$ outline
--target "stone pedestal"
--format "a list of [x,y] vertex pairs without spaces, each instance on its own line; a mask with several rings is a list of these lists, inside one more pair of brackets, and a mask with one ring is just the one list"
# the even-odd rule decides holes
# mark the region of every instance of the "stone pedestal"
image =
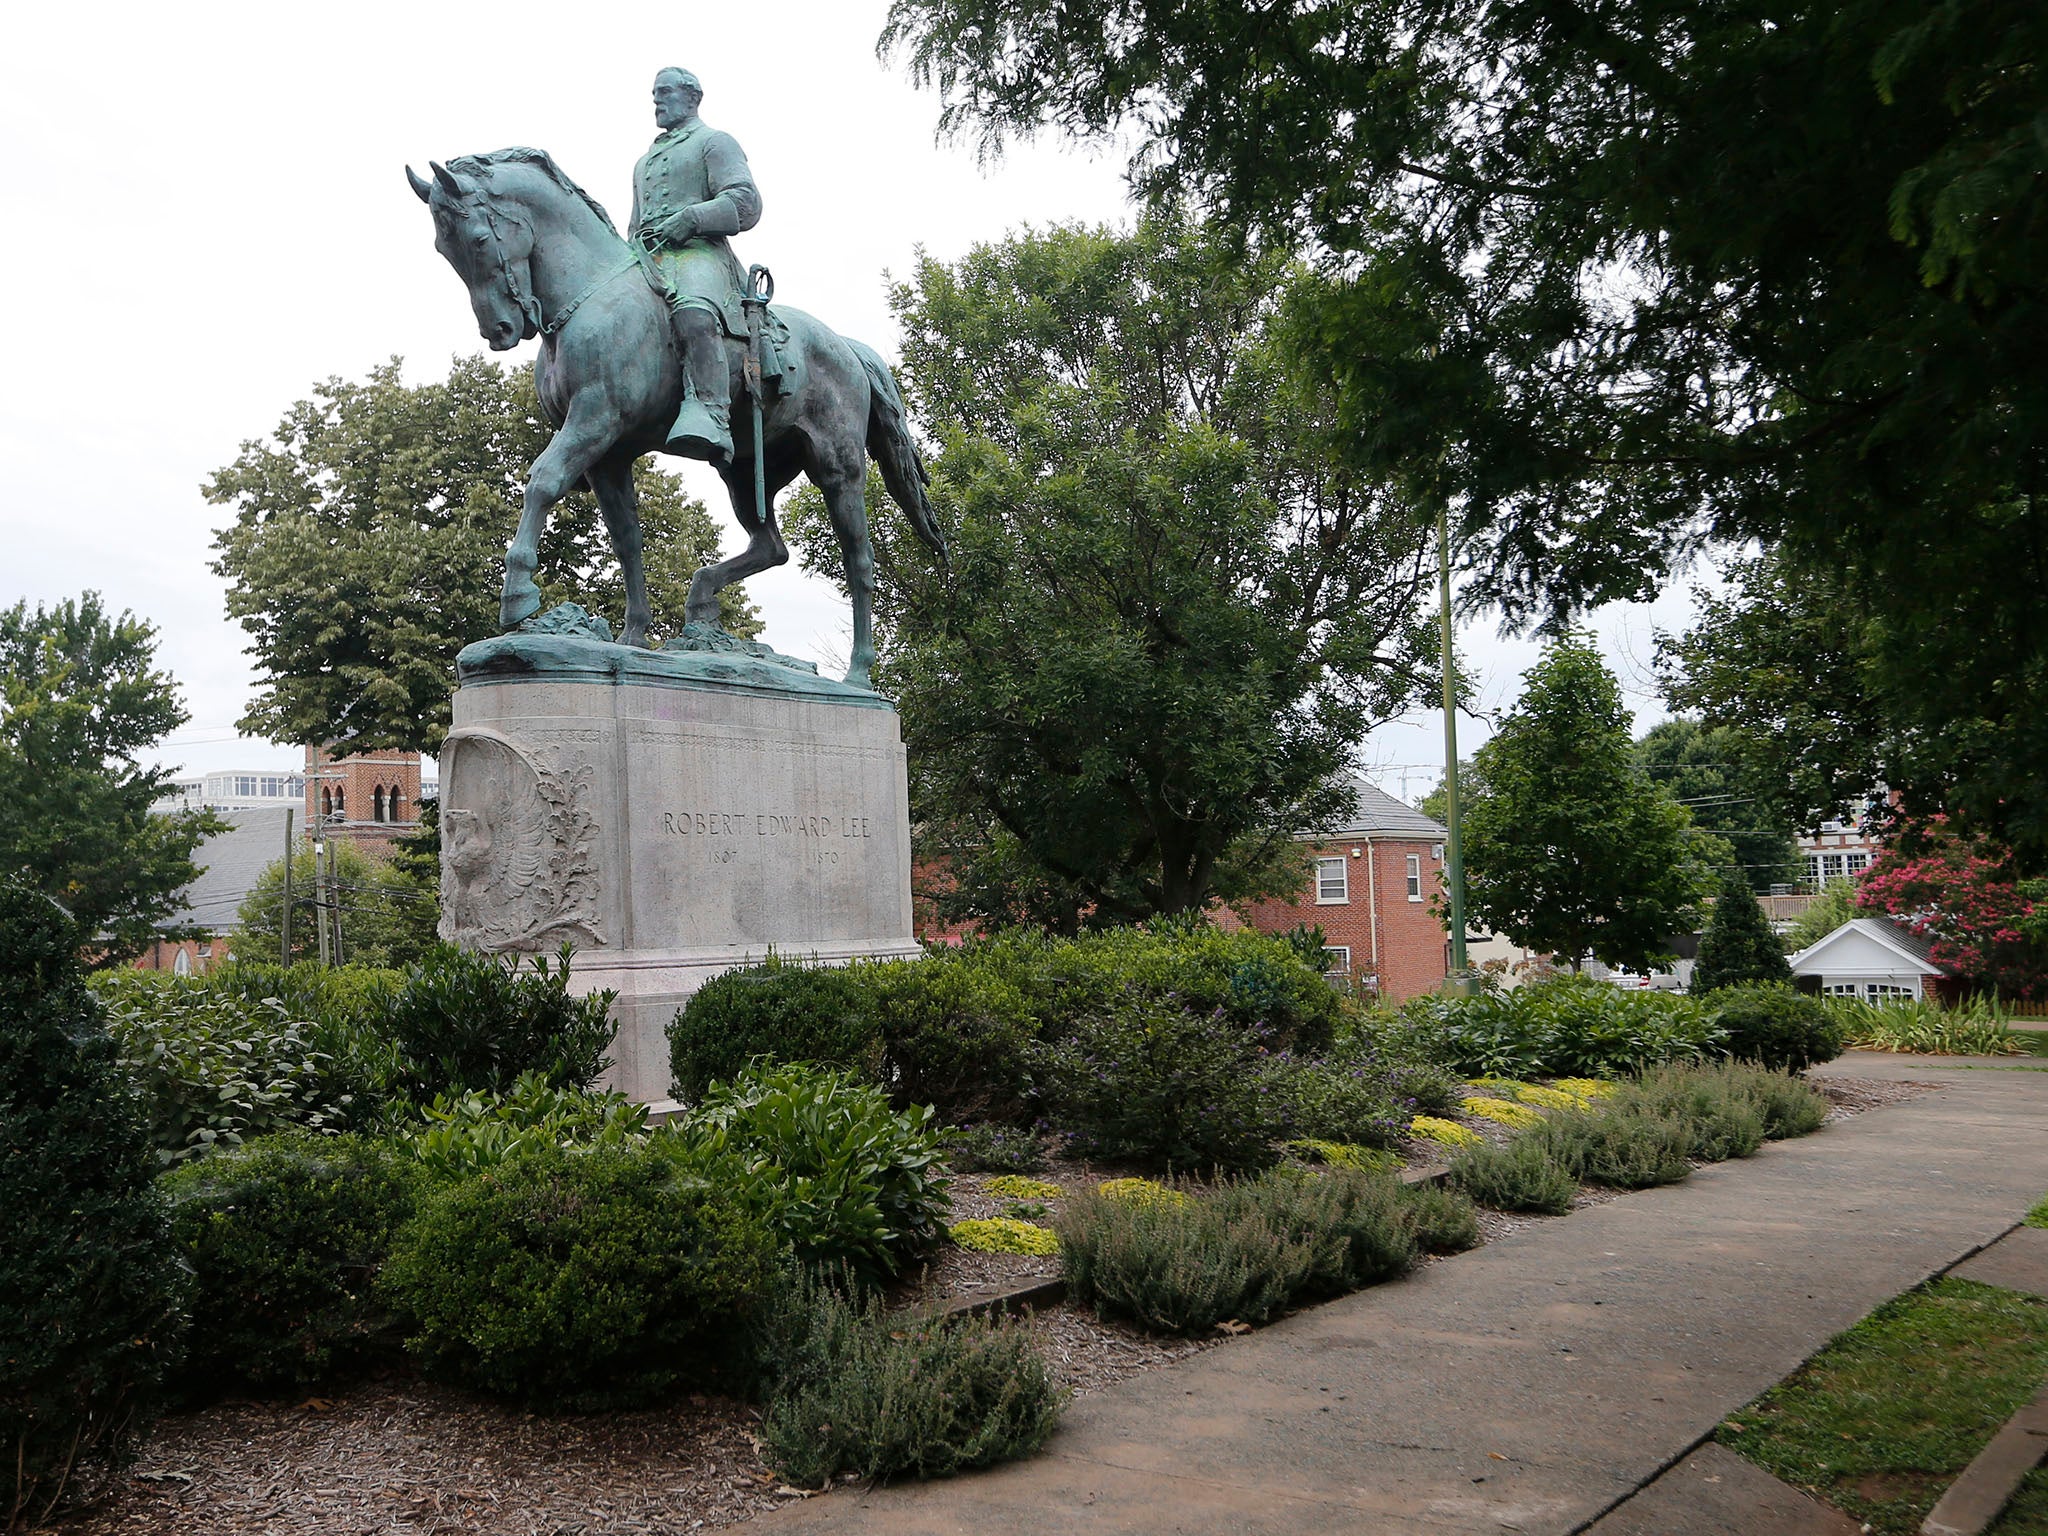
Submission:
[[546,952],[573,943],[575,990],[616,989],[619,1031],[607,1084],[646,1102],[670,1097],[666,1026],[686,997],[712,975],[775,951],[829,962],[919,953],[911,932],[910,857],[905,760],[894,709],[876,695],[791,668],[757,646],[666,654],[560,634],[507,636],[466,648],[459,662],[452,731],[442,751],[443,937],[486,951]]

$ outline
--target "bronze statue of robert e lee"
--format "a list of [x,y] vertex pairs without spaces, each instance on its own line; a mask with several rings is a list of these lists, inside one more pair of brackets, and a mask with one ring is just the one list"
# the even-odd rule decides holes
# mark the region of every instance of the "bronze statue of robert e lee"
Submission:
[[[407,170],[409,182],[433,215],[436,247],[466,285],[480,333],[495,351],[540,338],[535,377],[540,403],[558,430],[531,469],[518,531],[509,546],[499,621],[509,632],[539,612],[538,549],[549,511],[581,481],[594,491],[620,563],[628,597],[622,643],[645,645],[649,620],[633,474],[636,457],[658,451],[709,460],[723,478],[748,546],[694,574],[685,605],[686,636],[670,638],[668,649],[717,645],[718,593],[723,587],[789,559],[773,515],[773,499],[800,471],[819,487],[827,503],[852,599],[854,635],[847,682],[866,687],[872,667],[873,560],[866,519],[865,485],[869,455],[921,540],[942,557],[946,545],[924,491],[929,478],[910,434],[896,382],[877,353],[799,310],[765,302],[770,289],[750,293],[728,237],[755,225],[762,203],[738,144],[697,117],[702,88],[689,71],[671,67],[657,73],[653,92],[659,136],[635,169],[635,209],[628,239],[620,236],[605,210],[540,150],[517,147],[433,164],[431,181]],[[735,414],[731,403],[744,387],[754,410]]]

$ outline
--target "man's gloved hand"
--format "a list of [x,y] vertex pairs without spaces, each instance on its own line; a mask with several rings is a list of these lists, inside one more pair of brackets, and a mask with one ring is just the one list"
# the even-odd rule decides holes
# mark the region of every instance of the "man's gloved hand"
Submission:
[[661,244],[681,244],[699,233],[699,222],[696,207],[688,207],[670,215],[653,226],[652,232]]

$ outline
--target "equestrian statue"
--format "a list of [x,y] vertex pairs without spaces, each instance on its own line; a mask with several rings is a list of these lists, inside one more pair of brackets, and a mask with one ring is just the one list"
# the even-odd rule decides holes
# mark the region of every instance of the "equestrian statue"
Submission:
[[[627,608],[621,642],[644,646],[649,620],[632,465],[641,454],[659,451],[708,461],[725,482],[748,547],[694,573],[686,603],[685,624],[716,627],[720,589],[789,559],[773,513],[773,498],[802,471],[824,495],[852,598],[854,635],[847,682],[866,688],[875,656],[872,635],[873,554],[867,526],[865,487],[869,455],[923,543],[942,556],[946,545],[923,489],[928,482],[894,379],[877,353],[794,308],[769,304],[773,285],[762,267],[744,275],[728,239],[758,222],[762,202],[739,144],[698,117],[702,88],[691,73],[671,67],[656,75],[653,94],[658,137],[634,170],[635,208],[625,239],[603,209],[542,151],[518,147],[432,164],[432,181],[407,169],[408,181],[433,214],[436,248],[464,280],[483,339],[500,352],[538,336],[535,387],[556,434],[531,468],[518,530],[508,549],[499,621],[509,632],[539,612],[538,549],[549,511],[580,482],[591,486],[625,577]],[[731,410],[738,395],[748,396],[750,413]]]

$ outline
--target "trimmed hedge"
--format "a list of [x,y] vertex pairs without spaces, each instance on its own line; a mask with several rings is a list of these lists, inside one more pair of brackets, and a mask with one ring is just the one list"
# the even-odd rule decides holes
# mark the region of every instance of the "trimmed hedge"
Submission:
[[697,1101],[713,1083],[731,1079],[756,1058],[800,1062],[845,1069],[871,1082],[881,1074],[882,1058],[880,1031],[869,981],[858,968],[805,964],[771,952],[762,964],[734,968],[709,981],[693,995],[668,1027],[674,1091],[683,1101]]
[[1849,1031],[1842,1019],[1819,999],[1799,993],[1788,985],[1755,984],[1723,986],[1706,999],[1714,1023],[1725,1033],[1727,1054],[1738,1060],[1754,1062],[1768,1069],[1796,1072],[1837,1058],[1847,1046]]

